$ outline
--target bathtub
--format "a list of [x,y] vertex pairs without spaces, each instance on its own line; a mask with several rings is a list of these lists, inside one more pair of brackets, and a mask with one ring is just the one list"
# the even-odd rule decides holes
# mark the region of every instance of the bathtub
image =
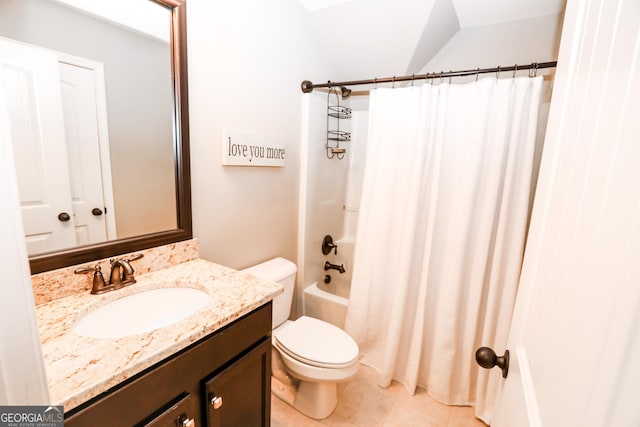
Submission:
[[344,328],[348,303],[348,299],[323,290],[319,288],[317,282],[314,283],[305,288],[303,294],[303,310],[305,315],[326,321],[340,328]]

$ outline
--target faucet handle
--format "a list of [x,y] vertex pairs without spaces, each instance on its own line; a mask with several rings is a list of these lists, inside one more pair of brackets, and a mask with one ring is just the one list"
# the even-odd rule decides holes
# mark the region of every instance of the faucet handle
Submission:
[[100,269],[102,268],[98,265],[94,266],[96,267],[91,267],[79,268],[74,270],[74,274],[82,274],[91,273],[99,270],[98,269],[102,270]]
[[129,262],[137,260],[144,257],[144,254],[140,253],[133,255],[131,257],[124,259]]
[[125,258],[111,258],[109,261],[112,266],[116,261],[123,261],[128,263],[139,259],[143,257],[144,255],[140,253],[139,254],[135,254],[129,257]]
[[81,268],[74,270],[74,274],[84,274],[94,272],[91,294],[99,294],[105,292],[109,289],[106,283],[102,274],[100,265],[96,265],[93,267]]
[[333,249],[336,256],[337,254],[337,244],[335,244],[331,235],[326,235],[323,240],[322,245],[322,252],[324,255],[328,255]]

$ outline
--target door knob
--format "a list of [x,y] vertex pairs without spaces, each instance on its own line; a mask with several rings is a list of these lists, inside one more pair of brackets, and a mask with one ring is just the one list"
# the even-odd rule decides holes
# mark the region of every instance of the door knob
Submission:
[[93,208],[91,212],[94,216],[99,216],[103,214],[103,211],[101,209],[97,208]]
[[486,347],[481,347],[476,350],[475,357],[477,363],[482,367],[486,369],[490,369],[496,366],[502,369],[502,377],[505,378],[507,377],[509,365],[509,349],[505,350],[504,356],[497,356],[495,352],[492,348]]
[[62,222],[66,222],[70,220],[71,218],[69,214],[65,212],[62,212],[58,214],[57,218]]

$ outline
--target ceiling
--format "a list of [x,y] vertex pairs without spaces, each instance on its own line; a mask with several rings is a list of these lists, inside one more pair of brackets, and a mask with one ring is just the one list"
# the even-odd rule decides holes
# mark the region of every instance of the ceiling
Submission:
[[561,13],[567,0],[297,0],[310,12],[321,43],[338,74],[334,79],[349,80],[417,73],[439,52],[456,33],[467,28],[491,26],[508,22]]

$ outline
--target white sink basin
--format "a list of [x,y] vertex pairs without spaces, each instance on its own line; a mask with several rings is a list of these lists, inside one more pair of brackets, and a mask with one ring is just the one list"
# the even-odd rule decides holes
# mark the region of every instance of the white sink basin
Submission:
[[151,290],[127,296],[108,303],[91,311],[76,322],[72,329],[77,335],[96,338],[117,338],[151,331],[176,322],[189,316],[207,304],[210,299],[208,294],[198,289],[186,287],[171,287]]

